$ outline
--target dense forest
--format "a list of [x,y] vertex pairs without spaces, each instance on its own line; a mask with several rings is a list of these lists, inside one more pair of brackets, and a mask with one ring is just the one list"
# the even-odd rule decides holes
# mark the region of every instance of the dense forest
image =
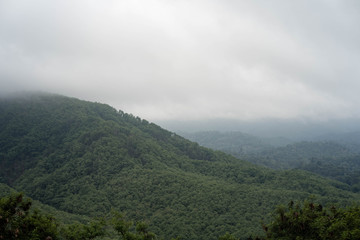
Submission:
[[[49,240],[64,239],[73,240],[96,239],[152,240],[160,239],[157,235],[149,230],[149,225],[144,222],[134,222],[126,219],[121,213],[113,211],[108,215],[94,219],[86,223],[63,224],[51,215],[42,213],[39,209],[34,209],[32,200],[24,197],[22,193],[14,193],[0,199],[0,239],[24,239],[33,240],[44,239]],[[360,238],[360,206],[354,206],[347,208],[339,208],[333,205],[327,209],[321,205],[305,199],[303,204],[299,203],[289,202],[288,207],[282,206],[277,207],[270,223],[262,225],[265,235],[261,236],[248,237],[247,240],[293,239],[298,239],[311,240],[315,239],[324,240],[332,239],[347,240],[356,240]],[[227,232],[227,233],[219,237],[219,240],[235,240],[240,239]],[[182,238],[178,237],[170,240],[178,240]]]
[[329,158],[338,159],[336,158],[351,157],[357,155],[357,152],[350,149],[351,144],[349,143],[345,144],[342,140],[335,141],[334,137],[329,137],[328,141],[325,139],[314,141],[296,141],[289,139],[279,137],[267,138],[262,138],[239,132],[228,132],[206,131],[208,132],[180,133],[185,137],[206,147],[228,153],[238,158],[243,159],[258,164],[275,169],[287,169],[299,167],[300,165],[309,163],[311,160]]
[[354,148],[359,142],[359,134],[353,133],[324,136],[318,137],[316,141],[308,141],[294,142],[290,140],[283,139],[282,145],[279,145],[279,138],[264,139],[239,132],[221,132],[207,131],[209,132],[181,133],[185,136],[201,145],[214,149],[226,152],[240,159],[246,160],[253,163],[275,169],[301,169],[310,172],[345,183],[355,192],[360,191],[360,159],[359,150]]
[[[0,99],[0,178],[1,186],[23,192],[46,209],[53,209],[53,213],[59,221],[67,220],[66,224],[84,224],[91,218],[102,217],[114,211],[135,222],[143,221],[149,224],[147,231],[156,233],[159,238],[181,237],[183,239],[216,239],[229,233],[235,238],[246,239],[251,236],[265,236],[261,223],[270,221],[271,214],[278,204],[287,204],[290,200],[301,201],[311,197],[324,206],[334,204],[343,207],[359,201],[360,195],[344,180],[327,178],[301,169],[275,170],[243,160],[219,151],[211,150],[138,117],[117,110],[105,104],[94,103],[52,94],[28,94],[19,96]],[[338,157],[344,157],[341,150]],[[2,195],[7,196],[5,190]]]

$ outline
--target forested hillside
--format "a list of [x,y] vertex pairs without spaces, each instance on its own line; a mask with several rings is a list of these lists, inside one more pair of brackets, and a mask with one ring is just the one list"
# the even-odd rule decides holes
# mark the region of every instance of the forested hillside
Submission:
[[[91,220],[90,216],[76,214],[72,214],[64,211],[59,210],[51,206],[42,203],[42,202],[33,199],[32,203],[33,207],[42,211],[43,212],[53,216],[63,224],[70,224],[76,222],[85,223]],[[9,196],[17,193],[17,191],[9,186],[3,183],[0,183],[0,198]]]
[[209,132],[181,133],[184,136],[198,143],[203,146],[213,149],[223,151],[241,159],[244,159],[250,162],[275,169],[286,169],[297,168],[312,161],[320,159],[332,159],[348,157],[352,157],[357,154],[346,146],[334,141],[328,141],[324,140],[320,141],[305,141],[297,142],[284,138],[279,137],[269,138],[262,138],[239,132],[225,132],[207,131]]
[[351,132],[342,133],[334,134],[329,134],[318,136],[318,137],[314,139],[319,141],[328,140],[339,143],[339,144],[343,145],[352,151],[358,153],[360,153],[360,132],[358,131],[353,131]]
[[196,132],[194,133],[185,133],[184,135],[204,146],[214,149],[221,150],[238,158],[243,159],[256,164],[261,165],[275,169],[301,169],[348,184],[352,191],[356,192],[360,192],[360,157],[358,150],[354,149],[358,142],[358,133],[352,133],[333,135],[318,137],[323,141],[305,141],[292,143],[288,142],[285,146],[275,146],[274,142],[269,142],[269,139],[260,138],[239,132]]
[[309,162],[298,167],[301,169],[318,174],[322,176],[337,180],[347,184],[350,186],[352,191],[356,192],[360,192],[360,155],[353,155],[355,156],[329,158],[323,158],[313,159]]
[[262,232],[260,221],[269,218],[269,214],[276,205],[293,200],[302,200],[312,195],[324,204],[335,202],[341,205],[347,205],[360,199],[358,194],[351,192],[348,185],[299,170],[277,171],[258,166],[223,153],[202,147],[160,127],[147,121],[115,109],[105,104],[93,103],[56,95],[44,94],[27,94],[29,95],[0,99],[0,177],[1,181],[43,203],[65,212],[93,217],[103,215],[114,209],[123,213],[135,221],[144,220],[151,223],[151,230],[166,238],[181,236],[185,239],[216,239],[227,232],[243,238]]
[[259,164],[270,167],[276,169],[285,169],[296,168],[308,163],[312,160],[317,159],[325,159],[323,158],[332,159],[352,156],[356,155],[354,153],[345,147],[337,143],[324,141],[326,142],[299,142],[287,145],[287,146],[275,148],[269,150],[265,150],[255,154],[246,156],[247,160],[254,163]]

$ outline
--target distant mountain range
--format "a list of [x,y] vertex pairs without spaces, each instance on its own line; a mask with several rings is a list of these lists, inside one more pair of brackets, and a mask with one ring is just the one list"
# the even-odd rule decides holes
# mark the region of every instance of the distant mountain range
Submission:
[[169,120],[159,121],[158,124],[167,129],[177,132],[188,132],[192,133],[209,131],[228,132],[241,132],[263,138],[275,138],[279,137],[289,139],[293,141],[313,141],[324,137],[331,136],[335,137],[350,133],[351,134],[360,132],[360,122],[358,118],[351,118],[349,119],[333,119],[321,121],[306,119],[267,119],[247,121],[243,120],[220,119],[200,120]]
[[349,184],[353,191],[360,191],[360,158],[358,144],[360,144],[360,134],[356,132],[352,133],[334,134],[318,137],[318,141],[311,141],[291,142],[290,140],[282,139],[282,147],[277,139],[261,138],[239,132],[226,132],[208,131],[206,132],[182,133],[182,135],[198,143],[203,146],[228,153],[240,159],[244,159],[250,162],[268,167],[274,169],[302,169]]
[[[241,238],[262,233],[261,221],[267,221],[274,207],[279,204],[286,204],[291,200],[302,200],[311,196],[324,204],[337,203],[344,206],[360,200],[360,195],[347,183],[323,177],[306,171],[294,169],[281,171],[269,169],[199,145],[145,120],[123,112],[104,104],[89,102],[53,94],[34,94],[29,93],[21,96],[0,98],[0,181],[3,188],[9,187],[23,192],[34,199],[72,216],[81,215],[87,217],[104,215],[114,209],[122,212],[135,221],[144,220],[150,224],[151,230],[164,238],[181,236],[185,239],[216,239],[228,231]],[[250,136],[244,135],[252,144],[243,150],[258,153],[256,143],[272,152],[274,146],[269,142],[264,142]]]

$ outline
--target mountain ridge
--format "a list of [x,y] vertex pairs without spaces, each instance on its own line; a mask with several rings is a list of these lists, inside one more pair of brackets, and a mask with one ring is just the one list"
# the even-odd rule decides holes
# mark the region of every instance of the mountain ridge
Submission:
[[229,231],[242,238],[261,233],[260,221],[266,219],[274,206],[292,199],[303,199],[313,195],[325,203],[336,202],[344,206],[360,199],[359,195],[350,191],[347,185],[298,170],[292,170],[280,172],[255,165],[235,158],[222,152],[210,150],[138,117],[116,110],[108,105],[83,101],[58,95],[41,95],[37,94],[29,97],[0,100],[0,176],[2,181],[19,191],[23,191],[33,198],[63,211],[90,216],[102,215],[113,208],[125,213],[135,220],[145,220],[152,223],[152,231],[162,236],[182,236],[187,239],[215,239]]

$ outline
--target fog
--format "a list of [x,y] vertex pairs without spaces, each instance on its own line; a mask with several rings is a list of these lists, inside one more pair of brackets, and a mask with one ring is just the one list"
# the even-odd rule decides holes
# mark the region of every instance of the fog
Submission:
[[71,0],[51,1],[40,0],[28,1],[1,0],[0,5],[0,85],[2,94],[20,91],[46,91],[108,104],[154,122],[179,121],[198,121],[203,122],[224,119],[235,121],[261,121],[265,119],[277,119],[281,121],[309,121],[314,122],[339,121],[359,118],[360,88],[360,2],[333,0],[299,1],[217,1],[213,0],[185,1],[111,1]]

